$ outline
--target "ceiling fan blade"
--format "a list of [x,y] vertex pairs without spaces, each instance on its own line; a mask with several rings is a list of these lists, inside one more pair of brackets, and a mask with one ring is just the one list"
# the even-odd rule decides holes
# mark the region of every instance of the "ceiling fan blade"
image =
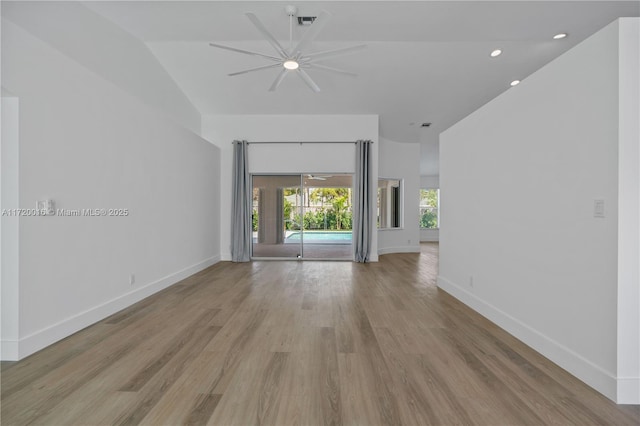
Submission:
[[242,71],[231,73],[227,75],[231,76],[234,76],[248,73],[261,70],[279,67],[282,65],[279,63],[275,64],[272,64],[264,66],[249,69]]
[[263,24],[257,17],[255,14],[249,12],[245,14],[251,21],[254,25],[270,44],[273,46],[283,59],[288,57],[287,53],[280,44],[275,38],[266,28]]
[[214,47],[228,50],[249,55],[257,56],[280,62],[283,61],[281,60],[283,59],[272,56],[259,53],[231,47],[223,45],[221,45],[213,43],[209,43],[210,46]]
[[307,54],[303,56],[302,60],[308,59],[315,59],[346,54],[359,50],[365,49],[368,45],[363,44],[359,45],[342,48],[325,51],[318,52]]
[[315,39],[322,30],[330,18],[331,16],[328,12],[322,11],[302,37],[291,53],[294,57],[299,54]]
[[311,63],[304,66],[307,67],[325,71],[327,71],[340,74],[345,75],[352,77],[357,77],[357,74],[352,72],[347,71],[331,67],[320,64],[315,63]]
[[319,87],[317,85],[311,78],[303,69],[299,68],[296,71],[297,73],[301,78],[313,91],[317,93],[321,91]]
[[289,71],[288,70],[283,68],[281,72],[278,75],[271,86],[270,85],[269,91],[275,91],[279,86]]

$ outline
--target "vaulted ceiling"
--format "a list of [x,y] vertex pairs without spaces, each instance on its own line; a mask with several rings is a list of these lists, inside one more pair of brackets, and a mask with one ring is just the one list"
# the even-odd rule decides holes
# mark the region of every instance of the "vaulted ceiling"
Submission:
[[[518,90],[510,87],[511,80],[521,80],[618,17],[640,15],[638,1],[291,1],[87,1],[84,5],[144,42],[184,93],[202,115],[219,114],[379,114],[381,137],[398,142],[422,143],[421,174],[437,174],[437,134],[506,90]],[[278,39],[284,42],[289,36],[289,21],[284,9],[287,4],[297,5],[300,15],[315,16],[325,10],[333,16],[309,50],[318,51],[365,43],[369,48],[347,55],[327,59],[322,63],[357,73],[357,78],[317,71],[308,71],[323,91],[314,94],[296,75],[288,76],[274,93],[267,90],[280,70],[274,69],[231,77],[227,73],[268,64],[263,58],[248,56],[209,47],[209,41],[272,55],[276,53],[246,17],[244,12],[253,12]],[[294,38],[299,38],[309,27],[295,25]],[[499,48],[504,53],[492,59],[489,53]],[[569,36],[561,40],[552,39],[558,32]],[[421,128],[423,121],[432,123],[431,127]]]

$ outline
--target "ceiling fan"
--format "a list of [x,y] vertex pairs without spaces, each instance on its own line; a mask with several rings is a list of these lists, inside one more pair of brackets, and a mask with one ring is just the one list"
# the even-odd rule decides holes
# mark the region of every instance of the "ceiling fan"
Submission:
[[308,177],[309,180],[316,180],[325,181],[327,178],[331,178],[333,176],[331,175],[316,175],[316,176],[309,174]]
[[354,77],[358,74],[331,67],[315,62],[320,59],[348,53],[366,48],[366,45],[358,45],[337,49],[308,53],[304,52],[310,44],[319,34],[331,16],[328,12],[324,11],[316,18],[298,42],[294,46],[293,33],[293,20],[297,13],[297,8],[293,6],[286,6],[285,10],[289,18],[289,48],[284,48],[266,28],[254,13],[246,13],[246,15],[258,30],[273,47],[277,51],[277,56],[254,52],[214,43],[208,43],[213,47],[224,49],[249,55],[261,57],[270,60],[272,64],[262,66],[228,74],[230,77],[257,71],[275,68],[281,68],[280,72],[268,91],[275,91],[289,72],[295,72],[313,92],[320,92],[320,88],[311,78],[305,69],[321,70]]

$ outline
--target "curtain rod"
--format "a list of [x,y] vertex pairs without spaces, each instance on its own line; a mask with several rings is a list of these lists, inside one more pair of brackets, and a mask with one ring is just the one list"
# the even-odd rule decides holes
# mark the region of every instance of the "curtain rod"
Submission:
[[[249,142],[248,140],[247,144],[305,144],[346,144],[350,143],[354,144],[358,142],[354,141],[253,141]],[[372,141],[370,143],[374,144]]]

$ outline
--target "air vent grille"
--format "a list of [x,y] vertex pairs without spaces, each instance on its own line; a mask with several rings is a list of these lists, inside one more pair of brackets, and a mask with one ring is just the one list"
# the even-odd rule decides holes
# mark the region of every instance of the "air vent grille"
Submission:
[[308,26],[312,24],[315,20],[318,17],[314,16],[299,16],[297,17],[298,23],[299,25],[304,26]]

